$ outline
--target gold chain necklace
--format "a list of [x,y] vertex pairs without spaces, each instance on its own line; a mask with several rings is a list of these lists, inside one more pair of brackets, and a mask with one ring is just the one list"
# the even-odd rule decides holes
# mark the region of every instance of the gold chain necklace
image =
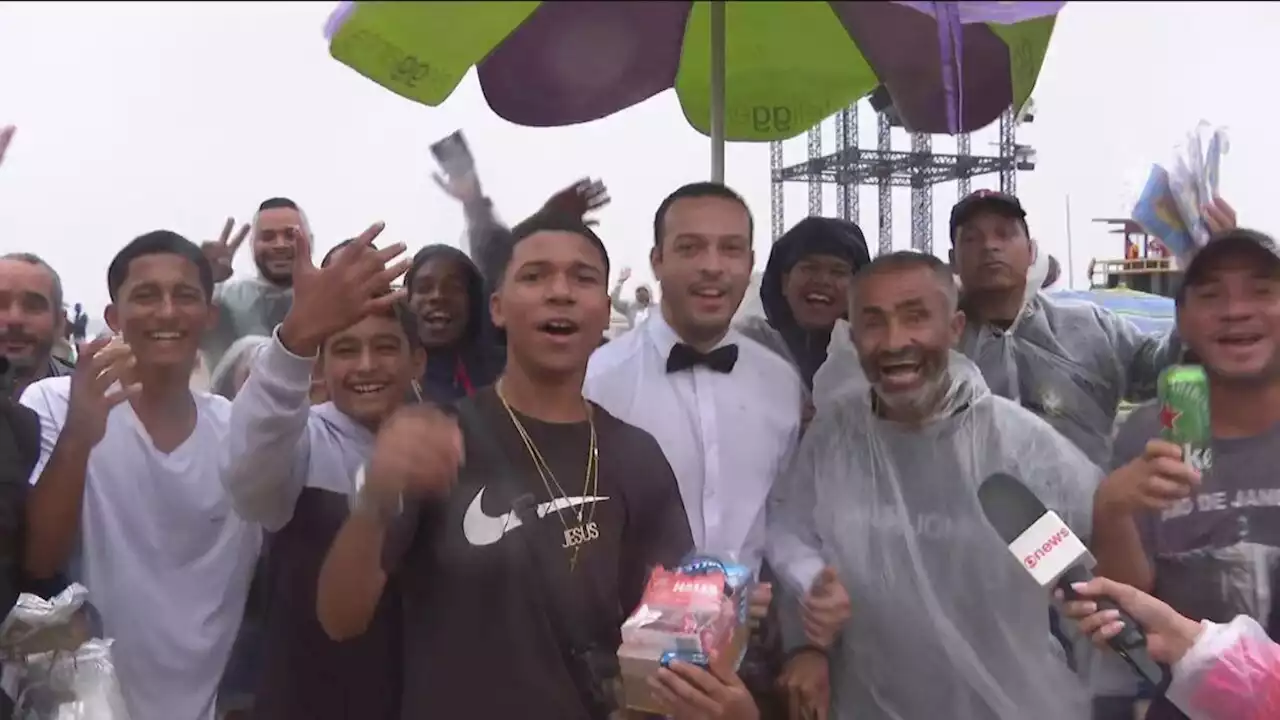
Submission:
[[[599,537],[598,527],[594,519],[596,502],[590,501],[598,490],[598,451],[596,430],[591,406],[584,401],[590,432],[588,455],[582,496],[575,508],[543,457],[506,399],[502,391],[502,381],[494,387],[498,396],[518,432],[537,471],[564,531],[564,543],[561,548],[570,553],[570,572],[574,571],[582,546]],[[577,522],[573,526],[566,520],[564,512],[568,508]]]

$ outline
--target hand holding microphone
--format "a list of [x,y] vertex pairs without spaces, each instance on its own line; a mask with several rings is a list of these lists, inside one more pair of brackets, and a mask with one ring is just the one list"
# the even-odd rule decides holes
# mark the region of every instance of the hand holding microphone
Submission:
[[[1010,552],[1042,588],[1057,588],[1070,602],[1078,599],[1075,587],[1094,579],[1091,570],[1095,561],[1082,542],[1058,515],[1048,510],[1035,494],[1020,481],[1006,473],[995,473],[988,477],[978,489],[978,498],[985,517],[1007,545]],[[1147,641],[1140,626],[1107,599],[1097,599],[1099,609],[1116,611],[1115,620],[1121,624],[1108,638],[1108,646],[1124,659],[1138,675],[1154,685],[1161,685],[1166,675],[1147,652]]]
[[[1096,577],[1086,583],[1077,584],[1072,588],[1080,599],[1064,601],[1063,613],[1077,622],[1080,630],[1102,648],[1124,631],[1121,609],[1139,623],[1146,634],[1147,647],[1152,659],[1171,666],[1184,656],[1202,631],[1202,625],[1179,614],[1168,605],[1137,589],[1102,577]],[[1120,609],[1108,609],[1096,600],[1105,598],[1114,601]],[[1056,593],[1060,600],[1065,599],[1062,590]]]
[[802,601],[801,614],[807,639],[814,645],[824,648],[831,647],[839,635],[845,623],[851,616],[851,601],[834,568],[828,565],[821,571]]

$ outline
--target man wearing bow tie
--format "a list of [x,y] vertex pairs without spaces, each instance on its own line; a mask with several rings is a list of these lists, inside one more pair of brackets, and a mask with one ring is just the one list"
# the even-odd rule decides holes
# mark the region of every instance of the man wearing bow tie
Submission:
[[583,394],[625,422],[644,429],[656,438],[676,476],[697,550],[734,558],[759,570],[764,540],[766,498],[776,476],[786,468],[800,432],[803,385],[796,369],[778,355],[730,327],[747,289],[753,267],[752,216],[741,196],[719,183],[701,182],[680,187],[661,203],[654,217],[654,244],[649,259],[661,289],[660,312],[653,312],[633,330],[596,350],[588,366]]

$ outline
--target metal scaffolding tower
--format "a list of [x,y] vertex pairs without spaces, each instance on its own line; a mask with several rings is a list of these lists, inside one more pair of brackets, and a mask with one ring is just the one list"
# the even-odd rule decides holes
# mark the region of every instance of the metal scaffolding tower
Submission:
[[933,213],[932,188],[925,173],[932,161],[932,136],[924,133],[913,133],[912,138],[913,164],[911,182],[911,248],[921,252],[932,253]]
[[[874,173],[870,176],[875,178],[878,191],[879,232],[878,239],[878,254],[892,252],[892,209],[891,172],[882,172],[878,174]],[[886,156],[892,152],[891,145],[891,122],[887,113],[877,113],[877,155]]]
[[[815,126],[808,131],[808,160],[810,165],[814,167],[821,161],[822,153],[822,128],[820,124]],[[822,180],[816,176],[811,176],[808,187],[808,203],[810,216],[822,215]]]
[[[859,148],[859,135],[857,106],[855,104],[835,114],[836,145],[838,149],[845,151],[847,155],[856,158]],[[859,187],[846,181],[837,185],[837,216],[842,219],[856,221],[859,216]]]
[[1016,125],[1014,111],[1012,107],[1002,113],[999,120],[999,139],[998,152],[1001,157],[1016,160],[1001,168],[999,178],[1001,192],[1010,195],[1016,195],[1016,162],[1017,146],[1015,137]]
[[785,232],[784,221],[784,198],[781,172],[783,168],[783,147],[781,142],[771,142],[770,147],[771,185],[771,226],[772,240],[776,241]]
[[895,151],[892,146],[893,128],[902,126],[885,92],[872,95],[871,104],[878,111],[875,150],[862,148],[859,142],[857,103],[834,114],[836,148],[831,153],[823,154],[821,124],[808,132],[808,157],[805,162],[786,167],[781,143],[771,143],[772,225],[774,240],[786,230],[783,182],[803,182],[808,184],[808,215],[822,215],[822,185],[836,184],[837,216],[859,222],[859,185],[873,185],[877,188],[878,212],[878,253],[893,251],[893,187],[911,187],[911,248],[931,253],[933,244],[933,185],[955,181],[960,198],[970,193],[972,176],[999,173],[1001,191],[1016,194],[1016,172],[1035,169],[1035,153],[1029,146],[1016,144],[1016,126],[1034,120],[1030,102],[1019,115],[1011,109],[1000,117],[998,156],[976,156],[971,154],[971,138],[967,133],[956,137],[956,154],[934,153],[930,134],[912,134],[910,151]]

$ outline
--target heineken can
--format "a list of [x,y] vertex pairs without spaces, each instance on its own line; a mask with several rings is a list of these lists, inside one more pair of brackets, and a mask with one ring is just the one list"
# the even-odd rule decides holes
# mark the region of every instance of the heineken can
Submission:
[[1159,418],[1162,438],[1181,447],[1183,451],[1183,459],[1192,467],[1203,473],[1212,466],[1210,409],[1208,379],[1203,367],[1196,365],[1178,365],[1167,368],[1161,373],[1158,383]]

